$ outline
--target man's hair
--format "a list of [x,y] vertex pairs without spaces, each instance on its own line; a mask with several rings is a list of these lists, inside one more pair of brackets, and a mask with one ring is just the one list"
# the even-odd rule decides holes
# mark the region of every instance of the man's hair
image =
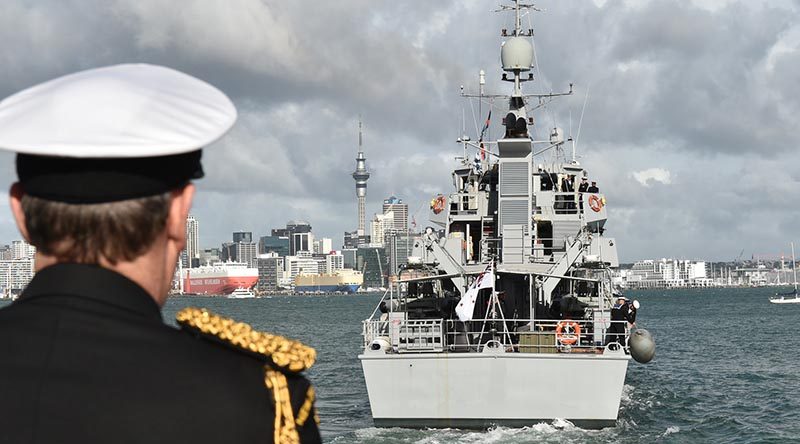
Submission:
[[68,262],[95,264],[102,258],[114,264],[120,261],[130,261],[145,253],[161,232],[165,229],[171,197],[170,193],[153,196],[107,203],[91,204],[75,204],[52,201],[23,194],[21,202],[30,243],[43,253]]

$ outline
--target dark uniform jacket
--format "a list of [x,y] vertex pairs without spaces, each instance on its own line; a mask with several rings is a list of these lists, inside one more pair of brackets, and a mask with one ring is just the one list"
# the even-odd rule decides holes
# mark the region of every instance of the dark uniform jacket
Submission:
[[[195,331],[177,329],[164,324],[157,304],[141,287],[119,274],[96,266],[69,264],[59,264],[41,270],[16,302],[0,311],[0,443],[268,443],[274,441],[276,403],[273,390],[266,387],[265,376],[272,367],[268,358],[244,352]],[[288,386],[293,417],[299,422],[305,404],[305,421],[296,427],[301,442],[320,442],[310,383],[298,373],[281,371]]]

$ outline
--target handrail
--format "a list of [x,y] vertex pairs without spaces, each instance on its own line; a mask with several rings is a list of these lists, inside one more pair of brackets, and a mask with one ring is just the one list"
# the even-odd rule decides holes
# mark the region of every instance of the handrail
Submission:
[[589,320],[480,319],[464,322],[448,319],[392,319],[387,316],[378,320],[372,319],[364,321],[362,330],[364,345],[367,349],[374,340],[381,338],[391,344],[391,352],[402,353],[427,352],[479,352],[488,341],[498,341],[503,347],[505,352],[524,353],[583,353],[601,352],[610,343],[618,343],[627,351],[627,342],[630,332],[628,321],[611,321],[606,318]]

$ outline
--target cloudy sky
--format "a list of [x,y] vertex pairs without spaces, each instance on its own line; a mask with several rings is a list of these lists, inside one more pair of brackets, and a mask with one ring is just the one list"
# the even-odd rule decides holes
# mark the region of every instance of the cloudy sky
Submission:
[[[230,95],[241,113],[233,132],[205,153],[206,178],[198,183],[200,191],[194,212],[200,221],[202,246],[217,246],[239,228],[261,235],[291,219],[310,220],[317,236],[332,237],[339,246],[343,232],[357,226],[353,179],[359,114],[365,123],[365,150],[372,175],[368,183],[368,215],[380,210],[381,199],[393,194],[407,201],[420,226],[427,218],[427,203],[434,194],[451,190],[450,169],[461,149],[456,143],[465,115],[468,134],[475,138],[478,105],[459,98],[459,86],[475,90],[479,69],[487,71],[487,92],[508,92],[499,80],[499,28],[513,26],[508,15],[491,13],[498,1],[340,0],[335,2],[259,0],[38,0],[4,0],[0,24],[0,97],[70,71],[124,62],[158,63],[182,70],[212,83]],[[607,196],[610,216],[607,235],[617,236],[622,260],[666,256],[731,260],[744,248],[745,255],[787,252],[790,239],[800,243],[800,77],[800,1],[670,0],[542,0],[536,3],[546,11],[533,15],[539,80],[529,91],[559,91],[574,83],[576,95],[554,103],[537,115],[540,135],[555,124],[577,134],[578,120],[589,92],[578,147],[582,162]],[[18,238],[7,208],[0,210],[0,242]],[[0,166],[7,187],[14,179],[13,156],[2,154]],[[503,103],[497,101],[491,132],[496,137]]]

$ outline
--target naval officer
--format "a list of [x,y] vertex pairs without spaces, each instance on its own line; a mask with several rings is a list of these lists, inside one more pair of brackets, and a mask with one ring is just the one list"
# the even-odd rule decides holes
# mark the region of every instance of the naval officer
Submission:
[[10,187],[10,207],[22,236],[36,247],[35,276],[16,302],[0,311],[0,443],[291,443],[320,442],[313,388],[302,372],[314,363],[315,350],[288,339],[255,331],[248,325],[196,308],[187,308],[176,316],[180,329],[165,325],[161,315],[180,252],[185,246],[185,222],[196,190],[190,181],[202,177],[201,149],[222,136],[235,122],[236,110],[225,94],[198,79],[164,67],[141,65],[116,65],[77,73],[31,87],[0,102],[0,148],[16,152],[17,182]]

